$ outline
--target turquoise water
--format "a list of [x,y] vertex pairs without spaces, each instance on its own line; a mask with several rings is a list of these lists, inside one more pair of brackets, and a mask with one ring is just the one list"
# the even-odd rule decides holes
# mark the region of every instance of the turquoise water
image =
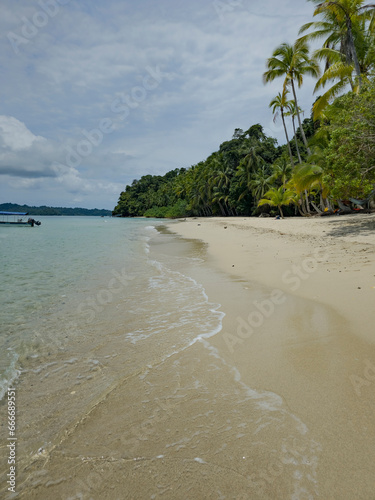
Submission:
[[[168,341],[165,333],[177,327],[182,328],[180,337],[176,342],[171,339],[171,345],[188,342],[197,335],[197,328],[189,329],[195,322],[192,318],[197,314],[205,318],[198,330],[204,332],[218,329],[220,315],[209,312],[206,297],[197,283],[180,273],[173,272],[164,265],[149,258],[148,240],[157,233],[153,227],[161,222],[142,219],[127,220],[112,218],[84,217],[37,217],[43,224],[39,227],[0,227],[1,288],[0,293],[1,308],[0,315],[0,396],[3,397],[6,387],[19,377],[22,371],[27,371],[28,361],[48,355],[52,360],[57,353],[77,354],[77,349],[88,343],[92,346],[102,343],[104,332],[107,339],[121,331],[124,343],[133,344],[163,335],[162,346]],[[184,311],[183,304],[190,304]]]

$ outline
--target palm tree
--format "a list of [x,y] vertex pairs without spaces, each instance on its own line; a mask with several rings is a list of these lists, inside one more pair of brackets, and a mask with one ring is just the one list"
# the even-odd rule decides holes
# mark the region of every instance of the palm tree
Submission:
[[329,103],[333,101],[337,97],[342,94],[345,88],[350,84],[354,92],[358,89],[354,84],[352,79],[353,65],[348,65],[343,62],[341,55],[339,52],[332,49],[321,49],[319,54],[316,53],[317,58],[325,57],[324,52],[330,52],[330,65],[318,80],[314,89],[315,94],[320,88],[324,88],[329,82],[335,82],[327,91],[316,100],[313,106],[313,115],[314,119],[325,118],[324,111]]
[[[297,108],[295,104],[295,101],[291,100],[287,104],[288,110],[285,114],[287,116],[291,116],[292,120],[295,144],[299,162],[300,163],[302,162],[299,149],[295,125],[295,118],[297,115]],[[299,112],[303,112],[300,107],[298,110]]]
[[220,210],[223,216],[232,215],[234,215],[228,206],[229,192],[226,190],[221,186],[215,186],[213,189],[213,193],[212,202],[217,202],[220,208]]
[[288,184],[288,188],[294,190],[297,194],[299,198],[298,207],[300,211],[301,215],[307,215],[311,213],[309,195],[312,190],[316,189],[322,191],[322,185],[323,169],[316,165],[306,163],[302,163],[295,168],[291,179]]
[[[322,13],[324,14],[328,13],[328,17],[335,17],[339,25],[345,25],[344,35],[341,39],[342,51],[345,53],[347,64],[352,64],[353,62],[358,81],[359,89],[361,89],[362,83],[361,70],[358,57],[357,50],[353,34],[353,22],[357,24],[370,16],[372,12],[368,9],[374,10],[375,4],[363,5],[365,0],[342,0],[330,1],[326,0],[326,1],[319,3],[315,10],[314,15]],[[316,4],[318,0],[310,0]]]
[[240,185],[244,186],[244,190],[239,197],[238,201],[240,201],[248,192],[251,188],[251,183],[254,174],[258,169],[264,165],[264,160],[259,154],[259,146],[254,144],[250,149],[247,155],[241,160],[237,169],[236,175],[239,177]]
[[267,205],[273,206],[277,206],[280,212],[281,217],[284,218],[283,212],[282,210],[282,206],[288,205],[294,201],[295,193],[291,190],[284,190],[282,186],[278,188],[271,188],[258,203],[258,206]]
[[288,91],[284,88],[282,93],[279,92],[275,98],[270,102],[269,107],[272,108],[272,112],[274,115],[274,123],[278,115],[278,110],[280,110],[283,125],[287,143],[288,150],[290,158],[291,165],[294,166],[293,157],[291,149],[287,130],[285,122],[285,118],[284,109],[288,108],[290,101],[287,100]]
[[250,188],[253,195],[256,200],[260,199],[264,196],[265,192],[271,188],[273,179],[272,178],[267,170],[267,168],[264,164],[260,169],[256,171],[250,183]]
[[271,177],[272,181],[276,181],[280,179],[282,183],[284,190],[288,179],[292,176],[292,167],[286,160],[286,156],[280,156],[275,162],[272,166],[272,175]]
[[[220,207],[221,211],[223,215],[232,215],[232,211],[228,205],[229,192],[231,180],[233,173],[232,168],[228,167],[221,166],[220,169],[215,172],[212,179],[213,189],[213,193],[214,195],[212,200],[213,202],[217,201]],[[224,207],[224,209],[221,203],[222,200]]]
[[309,48],[306,41],[299,39],[292,46],[285,42],[276,48],[271,57],[267,61],[267,70],[263,76],[264,83],[271,82],[278,77],[284,77],[284,87],[291,86],[296,107],[299,126],[306,149],[310,153],[304,131],[302,126],[295,87],[295,80],[300,88],[305,75],[309,75],[314,77],[318,77],[320,73],[320,69],[317,62],[309,57]]
[[211,202],[218,203],[223,216],[230,215],[233,213],[227,205],[231,180],[233,176],[233,169],[225,164],[224,155],[221,153],[214,153],[208,158],[207,163],[208,170],[210,177],[210,186],[212,190]]
[[[365,0],[339,0],[333,1],[309,0],[317,5],[313,15],[323,15],[323,21],[310,22],[301,27],[300,34],[311,28],[316,30],[303,36],[299,40],[314,40],[325,37],[323,47],[314,52],[314,57],[319,60],[325,60],[325,70],[323,75],[317,83],[314,92],[323,87],[329,82],[336,82],[327,92],[316,101],[313,110],[315,119],[319,117],[329,102],[340,94],[349,83],[353,91],[361,90],[362,82],[362,76],[369,72],[374,63],[373,53],[374,41],[374,9],[375,5],[363,5]],[[353,71],[356,73],[357,83],[352,79]]]
[[186,190],[186,195],[189,202],[189,206],[191,210],[199,215],[210,216],[212,213],[211,209],[209,205],[211,196],[211,187],[209,182],[209,178],[205,162],[201,162],[193,167],[188,171],[188,178]]

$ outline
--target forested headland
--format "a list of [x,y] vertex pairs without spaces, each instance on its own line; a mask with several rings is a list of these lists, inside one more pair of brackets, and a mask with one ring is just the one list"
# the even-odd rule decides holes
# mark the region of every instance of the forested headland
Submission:
[[[265,63],[263,83],[280,80],[280,92],[269,102],[265,113],[273,113],[274,119],[281,121],[285,134],[285,145],[279,146],[275,139],[266,135],[261,125],[253,123],[248,130],[236,129],[233,135],[206,159],[188,168],[177,168],[162,176],[146,175],[128,185],[120,196],[113,215],[161,217],[258,215],[262,212],[304,216],[333,213],[337,210],[349,212],[354,208],[368,208],[375,198],[375,5],[359,0],[343,0],[331,1],[309,0],[315,5],[311,21],[300,28],[299,37],[293,44],[283,43],[277,47]],[[316,81],[310,116],[302,121],[303,113],[298,102],[298,91],[307,75],[314,77]],[[322,47],[312,52],[309,43],[318,40],[322,42]]]
[[30,215],[60,216],[111,216],[112,212],[110,210],[100,209],[90,209],[75,207],[77,208],[58,207],[42,206],[38,206],[20,205],[12,203],[4,203],[0,205],[0,211],[21,212],[26,212]]

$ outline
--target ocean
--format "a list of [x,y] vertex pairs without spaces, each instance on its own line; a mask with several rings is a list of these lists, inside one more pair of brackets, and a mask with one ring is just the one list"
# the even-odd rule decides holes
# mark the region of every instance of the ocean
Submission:
[[[4,396],[7,387],[17,380],[27,365],[27,360],[47,355],[51,357],[62,351],[69,351],[76,341],[81,345],[89,342],[91,348],[105,339],[108,343],[121,327],[123,344],[133,346],[139,342],[156,342],[168,354],[171,347],[165,343],[184,345],[194,340],[195,336],[218,331],[221,314],[212,310],[202,288],[192,279],[150,258],[148,242],[157,231],[149,220],[88,217],[37,217],[43,224],[39,227],[0,227],[1,282],[0,299],[2,306],[0,312],[1,335],[0,340],[0,397]],[[166,340],[165,332],[179,329],[179,338]],[[196,322],[200,314],[202,319]]]
[[[205,265],[206,248],[202,242],[181,239],[173,235],[158,220],[81,217],[38,217],[43,225],[32,228],[0,227],[1,283],[0,385],[3,409],[9,387],[15,386],[17,396],[18,462],[17,462],[19,498],[110,499],[135,498],[267,498],[267,490],[279,483],[296,499],[315,498],[317,457],[320,445],[312,439],[305,425],[287,409],[278,395],[256,390],[244,384],[238,371],[209,341],[221,331],[225,314],[220,303],[212,302],[202,282],[214,283],[219,277]],[[243,284],[227,281],[228,293],[259,293],[256,289],[244,292]]]

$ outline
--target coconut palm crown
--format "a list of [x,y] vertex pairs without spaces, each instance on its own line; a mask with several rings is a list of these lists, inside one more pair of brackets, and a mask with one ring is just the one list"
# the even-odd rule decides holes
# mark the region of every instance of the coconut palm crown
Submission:
[[306,149],[310,153],[305,135],[302,127],[295,87],[295,81],[300,88],[303,83],[304,76],[308,75],[317,78],[320,74],[320,69],[318,64],[315,59],[309,57],[309,47],[305,39],[299,39],[292,45],[285,43],[282,44],[275,49],[272,55],[267,61],[267,70],[263,75],[263,79],[264,83],[271,82],[279,77],[284,77],[284,88],[291,86],[296,107],[299,126]]

